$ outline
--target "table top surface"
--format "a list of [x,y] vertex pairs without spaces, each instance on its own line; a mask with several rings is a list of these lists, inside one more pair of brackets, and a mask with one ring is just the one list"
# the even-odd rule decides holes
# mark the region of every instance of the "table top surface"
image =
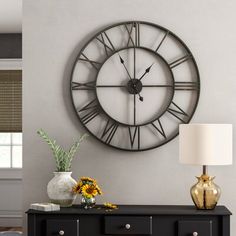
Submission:
[[118,209],[110,210],[106,209],[101,205],[96,205],[94,208],[86,210],[79,205],[73,205],[72,207],[64,208],[61,207],[60,211],[52,211],[48,212],[29,209],[26,213],[29,214],[63,214],[78,215],[76,214],[83,215],[231,215],[232,213],[224,206],[216,206],[214,210],[197,210],[195,206],[179,205],[118,205]]

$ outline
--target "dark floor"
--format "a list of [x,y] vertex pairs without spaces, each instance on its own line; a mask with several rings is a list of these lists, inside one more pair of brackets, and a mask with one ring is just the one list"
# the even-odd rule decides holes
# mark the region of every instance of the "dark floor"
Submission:
[[3,231],[22,231],[22,228],[20,227],[0,227],[0,232]]

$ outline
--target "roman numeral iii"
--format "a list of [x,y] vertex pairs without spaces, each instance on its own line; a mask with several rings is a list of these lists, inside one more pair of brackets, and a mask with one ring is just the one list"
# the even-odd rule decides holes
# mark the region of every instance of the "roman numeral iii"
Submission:
[[187,91],[198,90],[200,89],[200,84],[197,82],[175,82],[174,87],[175,90],[180,90],[185,91],[183,90]]

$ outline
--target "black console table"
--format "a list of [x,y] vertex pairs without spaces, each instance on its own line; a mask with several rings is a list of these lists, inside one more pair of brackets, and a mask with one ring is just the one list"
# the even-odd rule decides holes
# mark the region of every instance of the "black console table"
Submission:
[[74,206],[70,208],[63,208],[59,211],[51,212],[47,212],[32,210],[27,211],[28,217],[28,236],[92,236],[115,235],[142,235],[165,236],[230,236],[230,217],[231,213],[225,206],[218,206],[213,210],[196,210],[194,206],[162,206],[140,205],[120,205],[118,210],[108,211],[97,205],[94,209],[86,210],[83,209],[79,206]]

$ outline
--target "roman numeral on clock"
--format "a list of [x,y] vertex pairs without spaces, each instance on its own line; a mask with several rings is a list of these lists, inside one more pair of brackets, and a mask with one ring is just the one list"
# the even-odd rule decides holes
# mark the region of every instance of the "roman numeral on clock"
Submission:
[[80,118],[83,123],[86,124],[90,122],[92,120],[98,115],[101,113],[101,109],[99,103],[98,105],[97,99],[94,99],[79,110],[78,111],[79,114],[81,115]]
[[138,47],[140,46],[140,24],[137,22],[133,22],[135,23],[132,23],[130,27],[126,24],[124,25],[126,30],[128,34],[128,38],[127,47],[131,45],[131,46]]
[[107,56],[109,56],[109,54],[115,52],[116,50],[112,42],[108,36],[106,32],[104,32],[102,33],[95,38],[99,41],[97,42],[100,42],[104,47],[104,49]]
[[189,91],[194,90],[199,90],[200,88],[200,84],[197,82],[175,82],[174,85],[174,89],[177,90]]
[[190,54],[188,54],[184,56],[180,58],[179,58],[176,60],[170,63],[169,64],[170,68],[172,69],[183,63],[192,58],[192,55]]
[[179,120],[184,123],[186,123],[183,118],[185,117],[189,117],[190,116],[175,103],[172,100],[171,104],[167,110],[167,112],[168,112],[173,116]]
[[155,122],[151,123],[151,124],[160,135],[161,133],[162,137],[164,137],[166,140],[166,135],[162,125],[160,119],[156,120],[158,121],[158,124],[153,123]]
[[85,83],[73,82],[72,83],[72,90],[94,90],[95,88],[95,82],[93,81]]
[[81,55],[79,59],[78,60],[89,63],[92,67],[98,71],[100,68],[102,64],[102,63],[95,61],[91,60],[83,53],[81,53]]
[[140,126],[135,126],[137,127],[128,127],[130,142],[131,148],[133,149],[136,145],[139,150],[140,148]]
[[119,126],[118,122],[112,121],[109,119],[108,119],[105,127],[101,136],[101,140],[102,138],[107,144],[111,144],[110,143],[112,140]]
[[163,43],[166,38],[169,34],[169,31],[166,31],[166,32],[162,39],[157,47],[155,51],[157,52]]

